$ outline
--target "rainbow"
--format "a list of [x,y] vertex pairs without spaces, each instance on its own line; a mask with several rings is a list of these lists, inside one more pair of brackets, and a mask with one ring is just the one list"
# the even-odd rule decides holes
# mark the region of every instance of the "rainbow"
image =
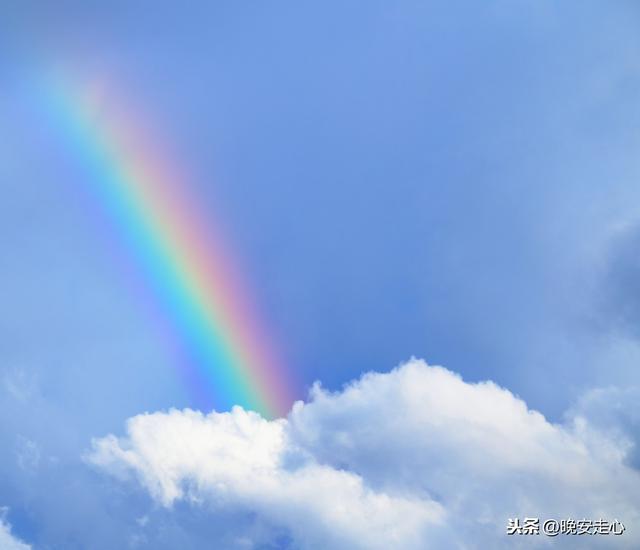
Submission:
[[284,414],[293,401],[283,368],[250,301],[248,291],[234,267],[236,263],[224,245],[218,228],[198,210],[195,199],[187,194],[187,178],[167,164],[168,155],[149,147],[148,133],[139,120],[139,113],[126,112],[126,121],[94,90],[64,85],[58,79],[47,85],[47,111],[61,142],[81,168],[85,182],[126,244],[159,306],[189,359],[182,367],[194,397],[221,411],[239,405],[270,417]]

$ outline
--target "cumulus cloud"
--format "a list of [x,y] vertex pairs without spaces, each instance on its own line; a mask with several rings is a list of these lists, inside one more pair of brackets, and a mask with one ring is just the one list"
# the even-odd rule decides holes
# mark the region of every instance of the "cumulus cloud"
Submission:
[[119,440],[112,436],[96,441],[91,460],[121,476],[132,470],[153,496],[165,506],[180,498],[195,502],[206,500],[219,507],[238,506],[256,511],[269,520],[287,526],[302,545],[312,548],[348,546],[355,547],[388,547],[409,541],[419,542],[424,526],[441,520],[442,510],[438,504],[411,497],[396,496],[370,490],[360,476],[306,459],[292,446],[286,420],[269,422],[258,415],[236,407],[230,413],[205,415],[189,410],[138,416],[128,422],[128,439]]
[[594,389],[586,393],[568,413],[567,417],[577,419],[584,426],[599,433],[606,432],[609,439],[615,440],[618,448],[625,450],[625,458],[628,464],[635,469],[640,470],[640,388],[634,387],[622,388],[608,387]]
[[30,550],[31,546],[23,542],[14,536],[11,531],[11,525],[6,520],[7,508],[0,508],[0,550]]
[[[629,436],[590,421],[586,403],[567,414],[564,424],[552,424],[514,395],[491,382],[471,384],[445,369],[414,360],[386,374],[369,373],[335,394],[315,385],[308,403],[297,402],[286,419],[271,421],[237,407],[228,413],[204,414],[189,410],[140,415],[128,420],[126,437],[109,436],[94,441],[89,461],[123,479],[135,477],[157,502],[167,507],[183,501],[200,508],[243,510],[275,526],[286,529],[295,548],[470,548],[512,546],[515,541],[504,534],[507,520],[514,517],[619,519],[628,527],[624,535],[589,542],[627,545],[640,544],[640,539],[631,526],[640,524],[640,475],[629,459],[633,446]],[[571,545],[572,539],[554,539]]]

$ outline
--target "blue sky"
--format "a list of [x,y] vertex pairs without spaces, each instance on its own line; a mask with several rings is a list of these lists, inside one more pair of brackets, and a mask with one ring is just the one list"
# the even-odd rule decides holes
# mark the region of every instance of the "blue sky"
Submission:
[[[638,288],[640,102],[640,10],[632,1],[453,1],[416,2],[193,2],[188,8],[165,2],[20,4],[0,8],[0,367],[3,392],[0,402],[0,501],[16,536],[37,548],[114,548],[131,541],[134,522],[155,505],[154,532],[140,547],[201,547],[209,538],[206,512],[181,502],[166,510],[142,487],[118,483],[86,464],[92,438],[123,433],[125,420],[142,413],[194,406],[159,328],[127,278],[126,255],[96,206],[86,199],[78,172],[41,120],[29,90],[35,76],[59,67],[81,79],[102,78],[144,111],[175,158],[194,175],[192,194],[223,224],[270,329],[297,380],[297,397],[304,400],[315,380],[334,392],[367,371],[386,372],[414,356],[447,368],[471,383],[491,379],[555,422],[564,423],[597,387],[630,391],[639,383]],[[249,529],[265,547],[312,546],[324,538],[301,538],[254,504],[239,506],[230,524]],[[630,413],[620,429],[635,442],[639,417]],[[214,536],[228,537],[221,519]],[[65,515],[59,510],[58,497],[69,503]],[[355,460],[356,475],[370,470]]]

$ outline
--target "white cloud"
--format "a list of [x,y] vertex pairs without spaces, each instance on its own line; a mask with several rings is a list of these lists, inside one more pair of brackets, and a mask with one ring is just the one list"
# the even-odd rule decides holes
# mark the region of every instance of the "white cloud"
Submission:
[[253,413],[236,408],[230,413],[205,415],[189,410],[138,416],[128,421],[128,440],[122,441],[110,436],[96,442],[91,461],[120,475],[133,470],[151,494],[164,505],[169,505],[178,499],[188,499],[195,502],[210,500],[214,505],[244,507],[258,512],[267,519],[288,526],[299,541],[312,548],[343,546],[381,548],[407,541],[419,541],[423,526],[440,520],[443,512],[437,504],[418,499],[373,492],[367,488],[359,476],[304,459],[295,467],[286,468],[285,462],[296,460],[295,450],[288,436],[287,422],[283,420],[270,422]]
[[0,550],[30,550],[31,546],[21,541],[11,533],[11,525],[6,520],[7,508],[0,508]]
[[16,451],[16,461],[21,470],[25,471],[34,472],[39,466],[41,458],[41,453],[40,446],[35,442],[23,436],[18,436],[18,439]]
[[2,375],[2,385],[7,394],[18,402],[27,403],[36,391],[37,382],[33,376],[29,375],[25,369],[13,368],[7,368]]
[[589,422],[588,416],[575,410],[562,425],[552,424],[512,394],[490,382],[471,385],[449,371],[415,360],[387,374],[368,374],[336,394],[314,386],[309,403],[297,402],[287,419],[269,421],[236,407],[231,413],[203,415],[190,410],[140,415],[128,420],[126,438],[110,436],[95,441],[89,460],[111,473],[124,477],[133,474],[157,501],[168,507],[180,499],[217,509],[229,507],[257,514],[261,519],[288,530],[296,547],[305,548],[466,548],[512,546],[515,541],[504,534],[508,517],[620,519],[629,529],[622,537],[600,537],[599,542],[637,545],[640,541],[632,526],[640,525],[640,476],[627,459],[631,443]]

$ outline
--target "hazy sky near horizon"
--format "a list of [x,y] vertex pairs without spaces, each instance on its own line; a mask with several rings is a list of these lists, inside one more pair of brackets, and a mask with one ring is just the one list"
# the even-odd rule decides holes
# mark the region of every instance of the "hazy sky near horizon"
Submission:
[[[0,500],[15,533],[36,548],[79,548],[91,541],[91,526],[114,545],[124,517],[145,517],[148,496],[140,489],[123,489],[85,465],[92,438],[122,432],[125,420],[141,413],[196,406],[164,338],[144,302],[127,281],[126,251],[82,190],[82,183],[39,116],[31,91],[41,75],[61,70],[82,86],[97,83],[150,121],[158,142],[189,175],[188,187],[206,214],[222,226],[290,376],[298,399],[305,399],[314,381],[335,392],[367,371],[386,372],[415,356],[460,374],[467,382],[493,380],[557,423],[594,388],[631,388],[640,384],[640,263],[636,252],[640,241],[640,8],[632,1],[364,1],[194,2],[186,7],[167,2],[25,2],[0,8],[0,377],[4,394],[0,400]],[[197,519],[186,503],[162,519],[174,546]],[[267,530],[276,542],[264,547],[287,547],[292,538]],[[66,515],[55,505],[62,484],[70,507]],[[243,526],[250,507],[237,513]]]

